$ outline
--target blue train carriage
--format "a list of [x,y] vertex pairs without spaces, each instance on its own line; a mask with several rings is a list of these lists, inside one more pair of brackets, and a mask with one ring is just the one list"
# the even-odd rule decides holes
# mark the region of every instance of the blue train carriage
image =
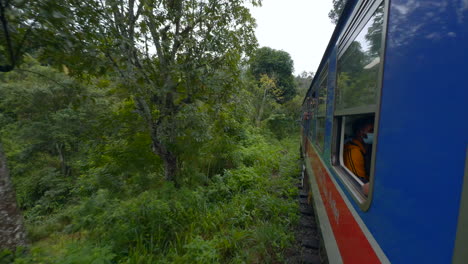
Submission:
[[[306,185],[310,190],[329,263],[468,263],[468,174],[467,163],[468,125],[467,119],[468,89],[468,0],[426,0],[358,1],[348,0],[303,104],[303,113],[301,151],[304,158]],[[368,186],[357,174],[355,169],[345,165],[344,149],[354,135],[353,125],[366,118],[374,122],[374,142],[366,145]],[[366,196],[365,189],[370,187]]]

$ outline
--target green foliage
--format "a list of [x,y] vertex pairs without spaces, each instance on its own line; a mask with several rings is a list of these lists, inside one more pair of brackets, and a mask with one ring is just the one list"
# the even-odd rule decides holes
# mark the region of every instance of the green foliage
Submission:
[[[252,130],[240,142],[237,152],[240,167],[227,170],[213,177],[203,186],[177,188],[171,183],[165,183],[142,192],[137,195],[128,197],[116,196],[111,189],[100,189],[88,198],[82,198],[80,202],[63,210],[61,215],[43,220],[50,222],[42,228],[64,230],[61,236],[69,238],[58,243],[51,240],[43,244],[37,244],[29,255],[16,258],[16,263],[31,263],[44,261],[48,263],[152,263],[243,263],[275,262],[281,259],[281,250],[289,246],[293,236],[290,229],[297,219],[297,206],[293,198],[298,194],[292,183],[299,172],[296,150],[297,140],[278,141],[261,136]],[[44,239],[44,235],[35,230],[37,238]],[[58,247],[53,255],[46,249]],[[82,237],[78,241],[71,237]],[[44,230],[45,234],[52,231]]]
[[93,127],[88,121],[95,105],[93,101],[84,98],[92,93],[65,75],[46,67],[39,65],[33,58],[26,58],[24,68],[2,76],[4,81],[0,86],[0,113],[5,117],[0,131],[9,161],[9,165],[13,178],[21,207],[25,208],[38,207],[29,212],[35,215],[48,213],[62,206],[66,200],[73,183],[71,178],[74,155],[78,150],[81,139],[86,139],[85,133]]
[[115,263],[113,260],[115,259],[116,255],[110,251],[110,248],[105,246],[103,247],[88,242],[68,240],[66,245],[62,244],[62,248],[59,249],[60,252],[49,252],[49,250],[38,247],[34,247],[29,254],[24,253],[15,255],[12,262],[7,263],[24,264],[46,263],[57,264],[79,264],[83,263],[98,264],[106,264]]
[[[267,128],[276,138],[281,139],[296,131],[298,127],[296,120],[301,108],[303,96],[307,90],[312,78],[312,73],[303,73],[295,78],[292,76],[293,67],[293,63],[289,55],[283,51],[278,51],[267,47],[263,47],[257,51],[256,55],[250,60],[250,71],[257,80],[257,83],[252,83],[250,87],[252,108],[254,109],[255,113],[251,115],[257,127]],[[296,95],[296,87],[299,87],[300,95]]]
[[202,237],[198,236],[191,241],[187,243],[184,247],[186,253],[179,257],[175,257],[173,263],[192,263],[196,264],[213,263],[220,263],[221,257],[219,251],[217,250],[218,242],[216,239],[210,240],[204,240]]
[[5,249],[0,251],[0,264],[8,264],[13,262],[15,258],[14,253],[7,249]]
[[272,114],[267,120],[267,125],[270,130],[279,139],[283,138],[290,134],[291,132],[295,132],[296,130],[297,124],[295,124],[295,120],[291,116],[287,116],[284,114]]
[[293,71],[293,62],[289,54],[284,51],[280,51],[267,47],[263,47],[259,49],[251,59],[250,64],[250,70],[257,80],[260,80],[262,75],[266,75],[270,78],[274,80],[276,85],[267,92],[279,103],[283,103],[292,99],[296,93],[296,84],[294,80]]
[[68,247],[65,255],[57,259],[54,263],[71,264],[79,264],[83,263],[100,264],[111,264],[113,259],[115,258],[115,254],[111,252],[110,247],[97,247],[93,245],[86,245],[72,244],[68,246]]
[[[207,140],[203,128],[206,104],[214,105],[227,102],[230,98],[230,94],[240,86],[240,65],[242,58],[251,53],[256,46],[254,31],[254,21],[242,0],[217,1],[107,1],[67,1],[67,5],[73,10],[87,10],[82,15],[82,19],[77,18],[76,24],[82,26],[84,32],[80,32],[86,40],[87,48],[99,54],[99,63],[105,61],[114,72],[116,79],[125,93],[134,100],[137,113],[141,116],[141,121],[150,135],[153,152],[159,155],[164,164],[166,180],[174,181],[179,185],[181,180],[177,178],[181,163],[185,160],[187,142],[197,149],[197,144],[187,138],[193,138],[199,142]],[[249,1],[256,5],[261,1]],[[153,47],[156,51],[151,51],[148,47]]]
[[[19,253],[5,252],[0,255],[1,260],[16,263],[264,263],[281,261],[281,252],[292,241],[291,228],[297,217],[297,206],[292,198],[297,195],[293,182],[299,173],[295,140],[285,140],[295,129],[293,118],[299,99],[294,98],[295,87],[290,56],[286,52],[272,51],[272,57],[261,57],[263,49],[259,50],[257,70],[266,76],[260,83],[242,71],[243,58],[251,53],[257,44],[253,32],[254,21],[242,1],[110,1],[103,7],[100,1],[66,1],[59,3],[41,0],[36,3],[17,1],[7,10],[20,12],[10,19],[12,28],[21,29],[13,40],[15,44],[25,33],[21,27],[30,25],[32,16],[43,13],[30,35],[40,37],[38,43],[49,43],[39,49],[25,44],[41,62],[29,55],[16,58],[16,69],[0,76],[0,137],[6,152],[19,203],[24,212],[29,237],[33,244],[28,252]],[[168,161],[175,163],[178,170],[173,179],[167,177]],[[0,36],[0,51],[5,51],[5,39]],[[248,123],[258,119],[257,127],[253,128]],[[157,49],[154,54],[147,50],[148,45]],[[45,65],[58,65],[61,72]],[[62,34],[57,34],[58,26],[63,27]],[[1,53],[0,58],[7,58],[9,54]]]

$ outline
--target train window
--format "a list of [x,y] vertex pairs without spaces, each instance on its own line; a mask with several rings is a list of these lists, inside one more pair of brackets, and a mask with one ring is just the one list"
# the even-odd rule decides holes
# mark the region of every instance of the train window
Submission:
[[335,113],[347,113],[352,112],[356,113],[363,112],[375,112],[375,108],[377,100],[378,77],[381,61],[381,41],[383,25],[383,8],[381,5],[376,11],[357,36],[348,46],[338,61],[338,73],[335,103]]
[[380,86],[379,85],[379,73],[381,72],[382,58],[381,50],[382,46],[383,22],[383,6],[375,6],[373,14],[368,20],[360,22],[362,26],[352,33],[354,37],[344,45],[342,50],[338,50],[337,77],[335,93],[334,124],[332,144],[332,163],[348,188],[360,202],[364,202],[368,194],[369,181],[372,181],[372,149],[375,148],[372,139]]
[[326,115],[326,111],[327,89],[327,75],[328,77],[327,70],[321,74],[319,80],[319,84],[318,88],[317,95],[316,119],[316,135],[315,140],[317,147],[321,150],[323,150],[324,144],[325,125]]
[[312,89],[311,104],[310,109],[311,117],[312,115],[310,122],[311,122],[311,126],[309,132],[309,137],[310,139],[314,139],[315,138],[316,128],[317,114],[316,116],[317,100],[317,86],[314,86]]
[[373,134],[375,115],[373,114],[365,114],[361,115],[357,115],[337,117],[335,119],[340,126],[337,130],[339,145],[338,153],[343,153],[333,162],[336,164],[342,165],[347,174],[362,186],[365,183],[369,181],[370,169],[370,159],[372,155]]
[[304,121],[305,135],[310,137],[311,132],[312,128],[311,126],[312,124],[312,112],[313,108],[312,101],[313,103],[312,96],[312,92],[310,91],[307,96],[306,99],[303,110],[304,114]]

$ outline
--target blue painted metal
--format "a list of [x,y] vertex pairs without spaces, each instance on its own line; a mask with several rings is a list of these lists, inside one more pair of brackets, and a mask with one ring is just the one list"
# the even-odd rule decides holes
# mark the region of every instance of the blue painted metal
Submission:
[[468,72],[466,49],[468,45],[468,3],[460,1],[413,1],[393,0],[390,7],[379,129],[379,140],[377,148],[373,208],[363,218],[390,259],[396,263],[450,263],[453,252],[468,136],[468,109],[466,105],[468,101],[468,83],[465,78]]
[[[450,263],[453,252],[464,171],[466,150],[468,145],[468,80],[468,0],[429,0],[423,1],[391,0],[389,12],[380,115],[373,200],[370,209],[363,213],[357,204],[352,204],[372,234],[392,263]],[[329,61],[329,70],[325,150],[322,156],[331,172],[330,153],[336,68],[336,54],[335,43],[356,2],[352,1],[345,10],[345,15],[331,39],[319,69]],[[350,201],[354,202],[350,194],[346,192]]]

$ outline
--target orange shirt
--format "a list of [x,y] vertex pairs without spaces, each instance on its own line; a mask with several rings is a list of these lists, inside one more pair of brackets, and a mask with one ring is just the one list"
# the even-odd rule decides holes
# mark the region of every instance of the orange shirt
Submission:
[[366,174],[366,170],[365,161],[364,155],[366,154],[366,150],[363,144],[358,139],[353,139],[352,141],[345,144],[344,149],[343,158],[345,166],[358,177],[368,180],[370,176]]

